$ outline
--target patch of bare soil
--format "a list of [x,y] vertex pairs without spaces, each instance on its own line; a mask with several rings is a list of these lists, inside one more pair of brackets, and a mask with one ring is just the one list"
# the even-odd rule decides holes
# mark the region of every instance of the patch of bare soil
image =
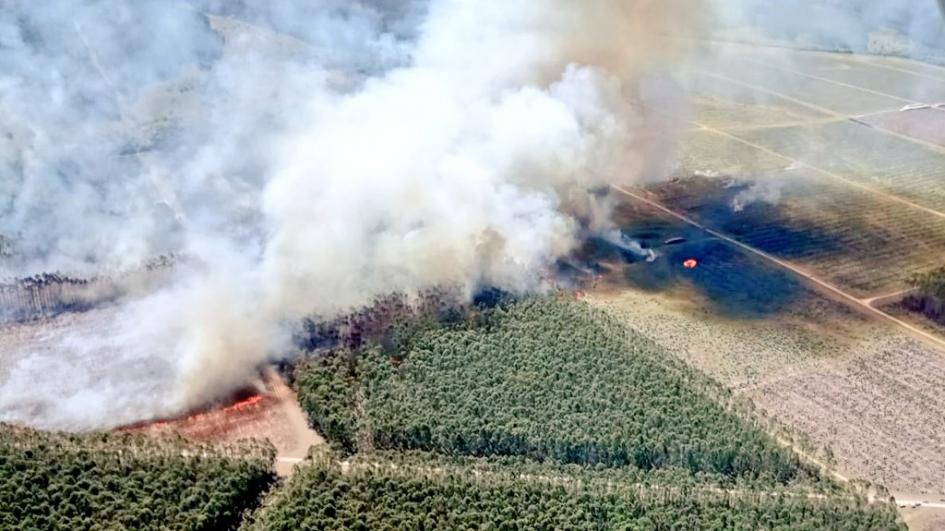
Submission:
[[241,439],[254,438],[267,439],[276,447],[277,453],[276,471],[282,475],[290,473],[294,465],[305,458],[311,446],[324,444],[324,440],[308,425],[307,418],[299,405],[295,394],[274,370],[268,369],[265,375],[265,393],[253,395],[226,406],[194,414],[178,419],[154,422],[124,428],[120,431],[135,431],[156,435],[176,434],[191,440],[209,442],[231,442]]
[[899,509],[900,516],[911,531],[945,531],[945,511],[920,507],[916,508],[908,507]]

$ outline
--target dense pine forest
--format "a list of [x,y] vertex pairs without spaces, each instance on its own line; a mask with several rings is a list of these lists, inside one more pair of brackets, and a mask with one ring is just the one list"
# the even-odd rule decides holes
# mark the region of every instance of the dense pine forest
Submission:
[[275,451],[270,444],[252,442],[227,446],[198,445],[178,440],[153,440],[140,435],[70,435],[46,433],[0,425],[0,530],[71,530],[152,529],[223,530],[237,528],[244,514],[258,505],[261,495],[274,481],[272,467]]
[[789,491],[775,493],[699,488],[684,484],[671,488],[632,483],[614,483],[590,472],[548,476],[529,475],[514,467],[502,474],[489,464],[478,466],[475,459],[459,465],[401,454],[392,460],[378,454],[341,463],[323,454],[292,477],[284,488],[274,494],[246,526],[246,530],[347,529],[454,529],[557,529],[594,530],[615,529],[638,530],[686,529],[715,530],[740,529],[820,529],[857,531],[903,529],[897,523],[895,510],[889,505],[869,505],[856,497],[824,497]]
[[691,370],[670,360],[657,346],[582,303],[564,298],[542,298],[506,304],[480,312],[468,320],[446,324],[422,320],[402,325],[384,345],[355,352],[337,352],[298,367],[295,378],[300,397],[315,426],[348,453],[369,448],[437,451],[449,455],[494,456],[526,456],[536,460],[654,470],[669,467],[685,468],[692,473],[709,473],[733,480],[737,478],[765,479],[772,485],[810,479],[818,474],[802,465],[795,455],[718,403],[727,398],[723,390]]
[[447,321],[419,318],[398,323],[379,344],[356,350],[338,349],[300,363],[293,374],[299,397],[312,422],[333,444],[336,457],[316,456],[314,466],[304,468],[257,513],[251,529],[341,528],[364,529],[465,529],[497,527],[519,529],[901,529],[894,508],[887,504],[868,504],[862,496],[826,478],[756,426],[727,391],[604,314],[568,297],[548,297],[499,303]]

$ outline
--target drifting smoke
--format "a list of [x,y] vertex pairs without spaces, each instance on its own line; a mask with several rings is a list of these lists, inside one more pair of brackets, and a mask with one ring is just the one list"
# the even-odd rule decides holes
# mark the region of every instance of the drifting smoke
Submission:
[[945,63],[945,27],[941,0],[870,0],[858,2],[843,0],[797,0],[790,2],[774,0],[711,0],[720,36],[751,42],[764,42],[827,50],[896,55]]
[[[542,290],[541,272],[575,247],[581,234],[610,231],[608,200],[588,190],[641,179],[665,148],[647,140],[656,127],[638,105],[640,83],[682,52],[701,13],[695,0],[574,0],[367,2],[325,1],[252,9],[241,3],[12,2],[0,17],[0,166],[9,176],[0,187],[0,232],[13,241],[7,274],[44,270],[83,272],[119,269],[169,251],[186,253],[189,264],[172,287],[134,303],[134,312],[116,312],[103,352],[136,360],[143,348],[174,384],[154,386],[152,373],[130,369],[148,364],[95,358],[94,338],[85,337],[81,350],[63,339],[56,347],[77,354],[74,366],[37,363],[26,353],[0,387],[0,419],[71,428],[103,427],[182,410],[212,400],[252,381],[259,364],[285,351],[287,328],[305,315],[335,316],[393,292],[414,293],[436,286],[454,286],[467,297],[485,285],[518,292]],[[103,377],[97,386],[67,373],[114,363],[131,385],[116,386]],[[68,398],[94,405],[95,416],[71,417]],[[30,378],[83,384],[29,387]],[[15,401],[40,404],[26,412],[10,405]],[[147,319],[147,336],[135,334]]]

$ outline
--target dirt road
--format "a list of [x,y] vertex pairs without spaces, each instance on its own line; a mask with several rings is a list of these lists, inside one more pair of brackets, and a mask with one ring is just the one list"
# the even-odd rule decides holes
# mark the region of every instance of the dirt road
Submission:
[[276,472],[283,477],[291,473],[295,465],[301,462],[306,456],[310,447],[325,444],[324,439],[309,426],[307,417],[301,408],[294,391],[290,389],[271,366],[266,371],[266,378],[269,383],[271,395],[278,399],[284,431],[288,435],[281,444],[277,444]]
[[613,189],[717,238],[750,253],[763,258],[793,273],[821,292],[861,312],[878,318],[900,328],[913,337],[934,346],[945,354],[945,341],[873,306],[870,299],[863,300],[821,279],[797,266],[710,228],[645,196],[643,191],[632,191],[626,188],[614,185]]

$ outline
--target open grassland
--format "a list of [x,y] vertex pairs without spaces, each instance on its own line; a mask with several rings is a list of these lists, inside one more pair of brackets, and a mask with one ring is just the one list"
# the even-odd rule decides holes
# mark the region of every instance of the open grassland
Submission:
[[152,440],[142,436],[97,434],[84,436],[52,434],[0,425],[0,528],[25,530],[68,529],[232,529],[239,525],[244,512],[256,506],[262,494],[273,481],[272,465],[274,450],[269,444],[250,442],[224,446],[194,445],[176,439]]
[[255,530],[330,529],[472,529],[495,528],[522,529],[816,529],[883,530],[902,529],[890,504],[867,505],[862,499],[843,495],[830,496],[788,491],[772,493],[716,490],[687,486],[673,488],[622,482],[618,478],[575,469],[566,474],[534,475],[532,469],[505,463],[500,470],[485,460],[450,462],[423,455],[365,455],[342,464],[323,454],[290,479],[286,486],[271,497],[246,528]]
[[341,352],[300,366],[295,374],[299,395],[315,426],[349,452],[372,448],[434,451],[449,455],[501,456],[518,455],[541,461],[646,469],[681,468],[693,473],[716,474],[733,481],[742,478],[780,485],[818,475],[759,429],[718,403],[728,399],[726,390],[665,355],[660,348],[583,303],[561,298],[545,298],[512,303],[483,311],[471,321],[449,325],[414,322],[405,328],[391,350],[376,348],[354,353]]

